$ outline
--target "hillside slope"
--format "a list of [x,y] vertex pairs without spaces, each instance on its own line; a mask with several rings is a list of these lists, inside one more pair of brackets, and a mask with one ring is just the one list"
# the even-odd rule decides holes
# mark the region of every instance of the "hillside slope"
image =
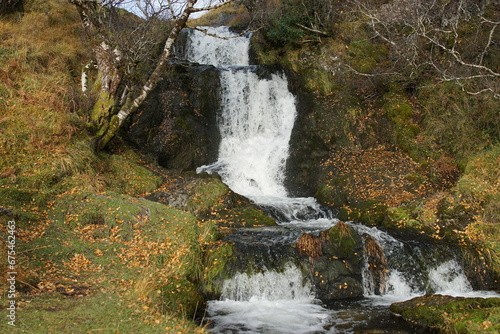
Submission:
[[[193,321],[193,314],[202,307],[203,299],[196,288],[210,266],[203,261],[218,259],[217,231],[212,223],[205,223],[192,213],[143,199],[144,195],[179,177],[159,168],[153,173],[154,164],[117,139],[109,152],[94,153],[92,138],[88,129],[88,110],[92,104],[92,95],[81,94],[79,85],[81,69],[92,59],[76,10],[65,0],[27,1],[24,12],[0,18],[0,206],[1,238],[10,248],[2,247],[2,268],[11,268],[2,272],[2,305],[15,305],[9,310],[4,306],[0,312],[4,321],[9,314],[11,322],[0,321],[0,331],[7,333],[87,333],[96,331],[110,333],[187,333],[204,332]],[[204,212],[219,199],[206,196],[201,204],[198,198],[188,198],[187,206]],[[219,182],[206,179],[195,184],[221,189],[214,196],[223,196],[229,190]]]

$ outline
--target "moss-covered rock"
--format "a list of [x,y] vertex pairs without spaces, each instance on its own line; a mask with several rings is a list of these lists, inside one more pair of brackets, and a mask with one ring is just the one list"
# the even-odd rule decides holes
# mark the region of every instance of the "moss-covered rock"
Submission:
[[444,333],[498,333],[500,330],[500,298],[466,298],[435,295],[427,295],[429,296],[418,297],[404,302],[392,304],[390,308],[391,311],[400,315],[410,323],[424,327],[438,330]]
[[224,196],[228,194],[229,188],[218,179],[214,178],[201,178],[199,184],[195,186],[190,192],[186,205],[188,210],[198,215],[209,213],[209,210],[219,210],[223,205],[222,200]]
[[296,248],[303,261],[304,268],[310,268],[312,278],[316,291],[316,297],[326,303],[341,299],[358,298],[363,296],[363,290],[361,270],[362,264],[362,239],[352,227],[340,221],[333,227],[326,231],[320,233],[318,237],[308,234],[304,234],[298,241]]
[[253,203],[248,199],[231,191],[219,178],[211,176],[207,174],[201,175],[197,175],[193,173],[184,173],[171,178],[169,182],[161,187],[157,190],[147,195],[146,198],[184,210],[191,212],[201,219],[212,220],[222,227],[239,227],[272,226],[276,225],[275,220],[271,218],[260,208]]
[[220,211],[221,226],[234,227],[251,227],[272,226],[276,226],[277,224],[275,220],[270,217],[260,209],[252,204],[246,206],[238,207],[225,211]]
[[219,242],[211,244],[209,248],[205,252],[203,277],[201,287],[202,292],[206,297],[206,299],[211,300],[218,299],[221,293],[222,285],[224,279],[228,279],[228,272],[226,266],[232,260],[232,256],[234,251],[234,245],[229,242]]

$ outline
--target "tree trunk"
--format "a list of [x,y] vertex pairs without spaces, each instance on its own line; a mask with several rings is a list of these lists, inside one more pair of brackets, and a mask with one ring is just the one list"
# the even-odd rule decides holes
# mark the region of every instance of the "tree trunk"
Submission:
[[3,15],[12,13],[23,10],[23,0],[1,0],[0,3],[0,15]]
[[180,32],[185,26],[189,16],[193,11],[194,6],[197,2],[197,0],[188,0],[182,15],[177,18],[173,27],[166,41],[161,55],[154,70],[149,77],[146,82],[142,87],[138,95],[134,98],[129,98],[116,115],[112,116],[109,125],[97,140],[96,148],[98,151],[103,149],[118,132],[122,125],[129,115],[136,111],[161,79],[165,71],[176,40]]
[[96,130],[96,134],[99,138],[106,132],[110,124],[110,120],[116,108],[118,99],[119,89],[123,79],[123,73],[122,69],[123,65],[122,53],[118,46],[112,47],[110,43],[109,33],[101,19],[99,12],[102,9],[97,1],[79,0],[69,0],[69,2],[75,5],[79,13],[85,31],[90,39],[94,41],[92,49],[96,61],[98,72],[98,80],[95,84],[94,88],[98,93],[98,97],[96,102],[90,112],[90,118]]

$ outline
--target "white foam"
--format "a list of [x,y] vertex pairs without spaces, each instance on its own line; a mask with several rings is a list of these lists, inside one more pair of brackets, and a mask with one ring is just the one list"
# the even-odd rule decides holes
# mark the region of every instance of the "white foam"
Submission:
[[441,294],[458,295],[471,292],[473,289],[466,276],[462,267],[454,260],[450,260],[443,263],[434,268],[429,271],[429,276],[431,288],[437,293]]
[[282,273],[272,270],[251,275],[244,273],[239,273],[229,280],[224,281],[222,300],[218,301],[209,301],[208,306],[208,320],[214,321],[214,326],[211,331],[217,333],[224,333],[232,329],[240,333],[305,333],[324,332],[324,327],[329,317],[329,312],[316,302],[311,291],[311,285],[304,281],[302,274],[295,266],[289,265]]

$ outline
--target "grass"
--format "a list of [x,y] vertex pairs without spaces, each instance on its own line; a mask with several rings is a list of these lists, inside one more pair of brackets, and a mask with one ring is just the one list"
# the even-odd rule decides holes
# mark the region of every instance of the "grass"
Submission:
[[60,294],[50,294],[24,300],[21,304],[21,310],[18,314],[18,321],[15,328],[7,327],[3,321],[0,325],[0,330],[6,333],[28,333],[32,334],[53,333],[131,333],[196,333],[202,331],[188,321],[166,316],[161,319],[150,318],[147,322],[140,320],[150,317],[147,311],[135,301],[123,299],[115,294],[99,292],[89,297],[70,297]]
[[500,115],[498,111],[498,101],[489,96],[473,98],[462,92],[458,86],[447,83],[421,89],[419,93],[419,100],[422,106],[422,133],[434,143],[456,158],[460,167],[463,171],[469,159],[479,152],[487,150],[500,141],[499,127]]
[[[16,330],[20,332],[39,333],[53,332],[70,333],[84,333],[96,331],[133,333],[137,331],[150,333],[165,332],[165,327],[171,327],[172,332],[202,332],[192,321],[193,314],[203,306],[203,299],[199,293],[197,287],[204,274],[203,263],[205,257],[212,259],[212,252],[208,252],[217,232],[213,227],[206,227],[191,214],[147,200],[114,193],[78,193],[71,196],[61,196],[47,213],[47,219],[44,223],[19,220],[18,225],[17,259],[18,263],[17,290],[23,292],[17,299],[18,303],[17,316],[19,320]],[[109,318],[117,318],[109,328]]]

